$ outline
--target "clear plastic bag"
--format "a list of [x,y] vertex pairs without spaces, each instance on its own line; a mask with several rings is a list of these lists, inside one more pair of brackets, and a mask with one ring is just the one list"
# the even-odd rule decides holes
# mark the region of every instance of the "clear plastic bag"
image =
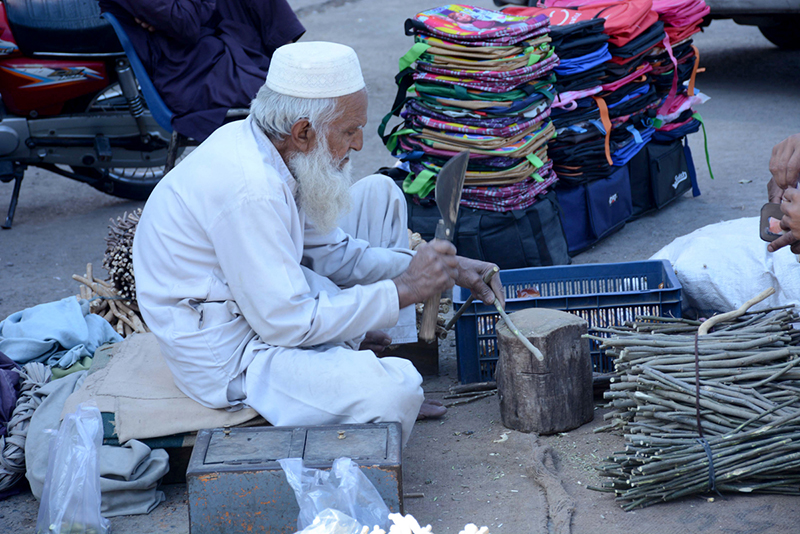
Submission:
[[[286,475],[287,481],[294,490],[300,509],[298,520],[298,530],[302,531],[311,525],[319,514],[327,509],[335,510],[347,515],[358,523],[356,532],[360,532],[361,526],[387,528],[389,521],[389,510],[375,487],[361,471],[356,463],[347,457],[335,460],[330,471],[306,468],[300,458],[278,460]],[[329,530],[313,530],[315,534],[343,534],[347,532],[336,528],[335,521],[328,519]]]
[[101,498],[98,451],[102,443],[103,429],[101,414],[97,407],[81,404],[74,413],[68,414],[62,422],[55,438],[51,440],[49,452],[48,467],[39,509],[36,530],[37,534],[106,534],[110,522],[101,516]]

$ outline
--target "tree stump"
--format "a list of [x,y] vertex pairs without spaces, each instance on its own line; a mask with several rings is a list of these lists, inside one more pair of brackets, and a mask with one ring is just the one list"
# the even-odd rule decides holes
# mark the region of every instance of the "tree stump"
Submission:
[[546,435],[573,429],[593,419],[593,397],[592,364],[588,340],[580,337],[588,331],[587,322],[578,316],[560,311],[541,308],[532,308],[513,313],[509,317],[523,335],[543,353],[545,359],[540,362],[514,335],[500,318],[496,327],[499,356],[496,376],[503,424],[509,428],[525,432],[535,432]]

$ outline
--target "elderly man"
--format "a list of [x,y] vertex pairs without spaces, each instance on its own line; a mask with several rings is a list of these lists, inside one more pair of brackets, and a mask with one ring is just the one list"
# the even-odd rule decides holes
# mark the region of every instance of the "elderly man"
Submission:
[[[138,302],[146,322],[156,336],[180,390],[207,407],[224,408],[247,404],[275,425],[296,425],[400,421],[405,443],[423,403],[420,376],[407,360],[391,357],[379,358],[370,350],[359,350],[360,344],[385,346],[388,339],[375,331],[395,326],[402,309],[451,287],[454,282],[473,289],[487,304],[503,291],[496,276],[491,289],[481,279],[493,265],[456,256],[452,244],[438,240],[419,248],[413,256],[407,248],[404,198],[388,177],[369,176],[352,186],[348,172],[350,151],[361,150],[367,114],[367,93],[355,51],[335,43],[297,43],[277,49],[267,79],[251,106],[251,118],[221,127],[158,184],[147,203],[138,226],[133,250]],[[336,226],[341,219],[350,234]]]

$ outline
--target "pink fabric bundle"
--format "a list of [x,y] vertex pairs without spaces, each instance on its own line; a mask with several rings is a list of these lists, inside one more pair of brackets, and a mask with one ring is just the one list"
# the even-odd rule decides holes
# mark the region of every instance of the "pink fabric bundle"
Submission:
[[653,0],[653,10],[658,13],[659,19],[665,23],[665,30],[673,45],[700,31],[700,24],[705,16],[710,12],[710,7],[702,0]]

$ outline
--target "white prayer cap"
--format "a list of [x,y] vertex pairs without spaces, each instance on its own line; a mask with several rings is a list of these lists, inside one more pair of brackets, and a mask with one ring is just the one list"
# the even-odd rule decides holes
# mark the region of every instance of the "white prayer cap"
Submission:
[[303,98],[334,98],[354,93],[364,88],[365,84],[357,55],[353,49],[345,45],[329,42],[301,42],[284,45],[278,48],[272,56],[266,80],[267,87],[280,94]]

